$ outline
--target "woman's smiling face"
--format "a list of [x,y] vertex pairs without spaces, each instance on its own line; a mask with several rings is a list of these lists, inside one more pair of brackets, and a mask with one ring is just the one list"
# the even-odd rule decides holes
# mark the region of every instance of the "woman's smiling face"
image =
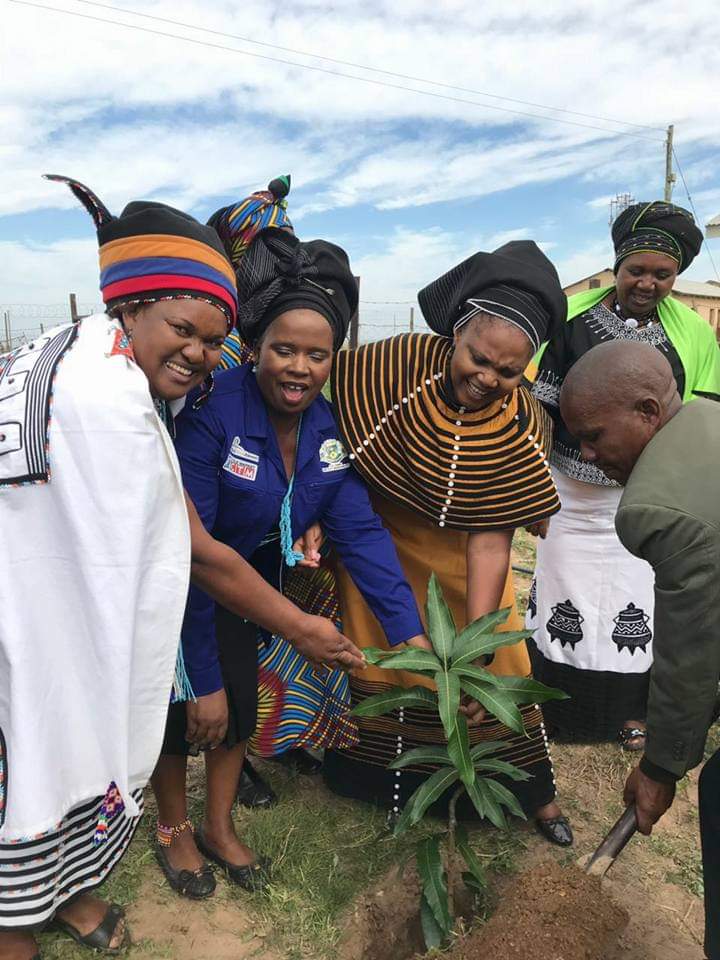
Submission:
[[299,415],[311,405],[329,377],[333,358],[333,332],[326,318],[313,310],[303,308],[285,311],[272,321],[256,347],[256,374],[258,386],[267,404],[274,412],[286,416]]
[[127,309],[122,312],[122,323],[132,342],[135,360],[148,379],[152,396],[167,401],[179,399],[201,383],[219,362],[227,328],[226,318],[220,309],[205,301],[190,299],[160,301],[141,305],[134,311]]
[[677,275],[678,265],[676,261],[666,255],[654,253],[634,253],[622,260],[617,270],[616,279],[616,298],[626,316],[641,318],[652,314],[659,302],[670,294]]
[[457,402],[468,410],[480,409],[509,394],[520,384],[524,371],[532,357],[533,349],[529,339],[520,329],[504,320],[487,314],[479,314],[464,325],[454,335],[455,348],[451,357],[450,372],[453,389]]

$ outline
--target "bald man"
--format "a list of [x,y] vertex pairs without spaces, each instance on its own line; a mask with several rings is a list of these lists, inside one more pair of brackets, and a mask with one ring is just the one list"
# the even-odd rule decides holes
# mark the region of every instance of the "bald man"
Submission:
[[[626,781],[624,802],[635,804],[639,830],[646,835],[673,802],[677,780],[702,761],[708,729],[712,722],[720,678],[720,491],[717,484],[720,467],[720,404],[700,398],[683,407],[669,363],[657,348],[638,342],[615,341],[594,347],[573,366],[565,380],[560,399],[561,415],[573,435],[580,441],[582,456],[625,487],[614,522],[620,539],[628,551],[652,564],[655,574],[654,662],[651,671],[647,723],[647,740],[643,759]],[[706,953],[710,960],[720,960],[720,749],[706,762],[700,777],[699,798],[706,909]]]

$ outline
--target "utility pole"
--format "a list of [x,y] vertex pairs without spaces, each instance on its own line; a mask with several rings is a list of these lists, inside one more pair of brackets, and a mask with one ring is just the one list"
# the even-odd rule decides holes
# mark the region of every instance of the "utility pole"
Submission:
[[673,147],[674,125],[670,124],[667,129],[667,138],[665,143],[666,149],[666,162],[664,200],[669,203],[672,198],[673,183],[677,180],[672,168]]
[[4,312],[5,342],[6,340],[6,351],[8,352],[12,349],[11,342],[11,330],[10,311],[8,310]]
[[409,332],[412,333],[414,332],[414,306],[410,306],[409,325]]

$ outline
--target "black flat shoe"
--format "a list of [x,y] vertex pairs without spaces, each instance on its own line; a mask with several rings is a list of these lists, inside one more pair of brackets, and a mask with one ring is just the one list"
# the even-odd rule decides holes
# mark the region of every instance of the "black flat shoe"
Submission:
[[195,834],[195,840],[198,848],[207,859],[215,863],[223,870],[230,881],[250,892],[262,892],[269,882],[271,862],[269,858],[259,857],[254,863],[247,865],[235,865],[223,859],[208,846],[199,828]]
[[185,869],[177,870],[170,864],[166,848],[160,844],[155,844],[154,852],[156,859],[172,889],[181,895],[194,900],[200,900],[211,896],[216,888],[216,881],[210,865],[206,863],[197,871],[192,871]]
[[238,801],[242,806],[250,808],[268,808],[277,802],[277,796],[269,785],[247,759],[245,759],[239,781],[236,796]]
[[272,758],[267,758],[272,761],[282,765],[294,772],[301,775],[316,775],[322,770],[322,761],[306,750],[302,748],[287,751]]
[[563,815],[548,819],[542,819],[536,818],[535,823],[539,833],[543,836],[550,842],[563,847],[572,846],[574,838],[571,827],[567,818]]
[[120,946],[111,948],[109,945],[115,934],[118,925],[125,915],[124,911],[118,904],[110,904],[101,923],[90,933],[83,935],[72,924],[57,917],[53,919],[52,926],[72,937],[77,943],[108,954],[116,955],[123,951],[129,944],[130,940],[128,928],[126,926]]

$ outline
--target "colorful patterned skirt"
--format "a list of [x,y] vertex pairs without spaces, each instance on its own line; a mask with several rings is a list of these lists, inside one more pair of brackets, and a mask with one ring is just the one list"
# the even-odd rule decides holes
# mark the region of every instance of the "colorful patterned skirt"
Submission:
[[[262,757],[271,757],[292,749],[307,748],[344,749],[358,742],[357,723],[349,716],[350,702],[348,675],[342,671],[315,668],[284,639],[265,635],[258,642],[258,706],[256,730],[249,743],[251,752]],[[326,617],[339,624],[339,608],[333,572],[324,566],[317,570],[296,568],[286,576],[283,591],[286,596],[308,613]]]
[[[406,709],[380,717],[359,719],[359,742],[349,750],[326,752],[324,775],[329,788],[343,796],[369,801],[391,810],[401,808],[414,791],[436,768],[427,764],[391,772],[386,767],[399,751],[446,742],[440,720],[433,712],[420,709]],[[424,609],[430,573],[436,572],[458,626],[465,624],[467,534],[440,527],[375,494],[372,503],[393,537],[405,573],[420,607]],[[530,706],[522,711],[528,736],[518,736],[492,716],[470,730],[471,746],[484,741],[504,741],[507,745],[496,755],[531,774],[529,781],[515,782],[497,778],[513,792],[528,816],[555,797],[555,784],[541,710]],[[338,580],[345,633],[359,646],[389,648],[381,628],[345,571],[338,568]],[[411,673],[369,667],[351,676],[350,687],[353,704],[396,684],[407,687],[420,684],[431,687],[432,681]],[[527,676],[531,670],[524,642],[498,650],[491,668],[495,674]],[[502,605],[514,607],[503,630],[522,630],[522,623],[514,606],[514,592],[509,570]],[[474,817],[474,808],[461,802],[458,809],[463,817]],[[435,813],[443,811],[451,791],[434,806]]]

